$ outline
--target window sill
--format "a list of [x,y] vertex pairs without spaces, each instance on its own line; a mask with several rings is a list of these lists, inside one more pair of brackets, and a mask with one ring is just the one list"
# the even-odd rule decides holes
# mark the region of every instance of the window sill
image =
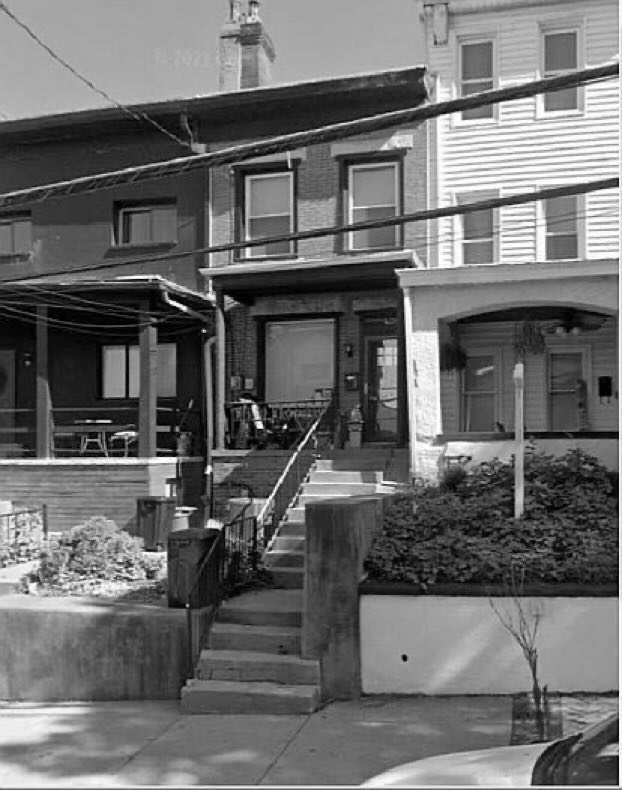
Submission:
[[177,240],[162,242],[155,242],[136,244],[122,244],[109,246],[103,257],[113,257],[122,256],[128,254],[139,254],[143,252],[164,251],[168,251],[178,244]]
[[15,253],[0,253],[0,263],[8,263],[6,264],[15,263],[20,263],[30,261],[32,258],[32,252],[17,252]]
[[407,250],[402,246],[391,246],[389,247],[378,247],[368,248],[344,249],[340,251],[340,255],[350,256],[354,256],[363,254],[384,253],[390,252],[401,253],[405,252]]
[[278,261],[295,261],[299,259],[298,254],[283,254],[281,255],[258,256],[234,258],[233,263],[239,264],[248,263]]

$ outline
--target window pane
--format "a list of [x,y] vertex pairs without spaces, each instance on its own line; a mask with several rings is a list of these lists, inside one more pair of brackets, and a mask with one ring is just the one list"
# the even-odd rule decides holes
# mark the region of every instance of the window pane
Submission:
[[123,398],[126,396],[125,385],[125,378],[126,370],[125,366],[126,356],[126,347],[122,345],[116,346],[105,346],[102,350],[102,361],[103,373],[102,394],[104,398]]
[[[249,220],[249,238],[254,239],[275,235],[280,235],[289,233],[291,229],[289,216],[281,216],[277,217],[267,217]],[[246,257],[258,257],[274,255],[286,255],[291,253],[291,242],[284,240],[246,249]]]
[[552,353],[550,356],[550,386],[551,390],[574,390],[578,379],[582,378],[582,355],[579,353]]
[[576,32],[564,32],[544,35],[544,66],[545,74],[556,71],[573,70],[577,69],[577,36]]
[[332,388],[334,383],[334,320],[304,320],[302,321],[270,322],[266,324],[265,354],[266,358],[266,399],[271,402],[314,399],[317,389]]
[[492,42],[482,42],[474,44],[464,44],[461,49],[462,55],[462,80],[492,79],[493,71],[493,46]]
[[470,394],[465,397],[466,416],[465,425],[465,431],[482,432],[490,432],[494,430],[494,394]]
[[559,260],[574,259],[578,258],[578,245],[576,235],[552,235],[547,237],[546,244],[546,260]]
[[552,233],[556,233],[569,232],[576,233],[577,223],[577,205],[575,196],[569,196],[549,199],[545,201],[545,207],[547,226],[547,232]]
[[[366,249],[392,247],[398,246],[398,226],[385,226],[387,227],[374,228],[366,230],[357,231],[352,234],[352,249]],[[355,209],[352,214],[352,221],[357,222],[382,218],[396,215],[396,211],[394,207],[389,206],[385,207],[363,208]]]
[[571,88],[544,94],[544,107],[546,111],[557,111],[577,109],[578,105],[578,88]]
[[250,190],[249,217],[279,214],[291,214],[291,206],[290,174],[286,173],[278,176],[260,177],[250,178],[247,183]]
[[172,343],[158,344],[158,374],[157,393],[159,397],[176,397],[177,363],[176,344]]
[[122,215],[123,221],[122,243],[135,244],[148,243],[151,239],[151,216],[149,210],[141,210],[131,211],[125,210]]
[[396,197],[396,167],[383,165],[369,168],[352,168],[351,173],[352,203],[353,207],[361,207],[395,205]]
[[488,238],[492,238],[493,234],[493,209],[486,210],[468,213],[463,215],[462,219],[463,225],[463,238],[469,240]]
[[476,356],[467,358],[465,373],[465,389],[467,392],[480,391],[493,391],[495,388],[495,367],[494,358],[489,354],[484,356]]
[[175,241],[177,237],[177,213],[176,206],[170,205],[168,206],[155,207],[152,211],[153,217],[152,227],[153,231],[152,241],[157,242],[162,242]]
[[463,264],[467,265],[474,264],[486,264],[494,262],[494,248],[493,241],[485,241],[481,242],[469,242],[463,244]]
[[0,253],[13,253],[13,242],[12,223],[8,222],[0,223]]
[[129,346],[129,378],[128,397],[135,398],[139,397],[140,391],[140,350],[139,346]]

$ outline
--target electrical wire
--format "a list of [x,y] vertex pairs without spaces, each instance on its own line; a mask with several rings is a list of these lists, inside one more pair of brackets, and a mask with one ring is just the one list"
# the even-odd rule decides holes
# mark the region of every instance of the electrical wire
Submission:
[[264,140],[233,146],[216,151],[126,168],[0,194],[0,209],[13,208],[50,199],[94,192],[128,183],[136,183],[205,168],[239,163],[249,159],[287,151],[323,142],[329,142],[360,134],[381,130],[408,123],[417,123],[448,114],[560,90],[614,78],[620,72],[617,62],[513,86],[473,94],[453,100],[403,109],[273,137]]
[[583,194],[617,187],[619,183],[618,177],[603,179],[563,186],[546,188],[457,205],[447,206],[383,218],[270,236],[259,239],[233,242],[143,258],[120,260],[67,269],[8,279],[0,282],[18,283],[41,278],[147,263],[154,263],[202,254],[245,249],[278,242],[306,240],[365,230],[406,224],[459,215],[508,206],[534,202],[560,197]]
[[116,100],[107,93],[98,87],[60,56],[47,44],[3,2],[0,2],[0,9],[32,39],[35,43],[43,49],[57,62],[84,84],[104,99],[124,112],[130,117],[142,123],[146,122],[165,135],[171,140],[182,146],[193,150],[191,144],[182,140],[164,127],[144,112],[136,112]]

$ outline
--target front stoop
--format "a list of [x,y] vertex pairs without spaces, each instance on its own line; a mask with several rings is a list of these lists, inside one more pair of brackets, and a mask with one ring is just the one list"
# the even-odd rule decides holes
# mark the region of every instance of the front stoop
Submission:
[[188,681],[181,694],[181,712],[192,714],[227,713],[232,714],[306,714],[317,710],[320,704],[320,677],[319,662],[300,658],[302,610],[302,596],[299,590],[266,589],[249,592],[224,603],[210,632],[207,649],[202,650],[195,672],[195,677]]

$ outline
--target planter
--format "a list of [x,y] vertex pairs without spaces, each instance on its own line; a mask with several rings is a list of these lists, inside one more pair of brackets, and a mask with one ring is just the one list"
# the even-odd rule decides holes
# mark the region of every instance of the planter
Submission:
[[544,742],[561,738],[563,734],[561,696],[557,694],[548,694],[544,696],[540,711],[537,710],[531,694],[523,693],[512,697],[512,721],[510,745],[519,745]]

